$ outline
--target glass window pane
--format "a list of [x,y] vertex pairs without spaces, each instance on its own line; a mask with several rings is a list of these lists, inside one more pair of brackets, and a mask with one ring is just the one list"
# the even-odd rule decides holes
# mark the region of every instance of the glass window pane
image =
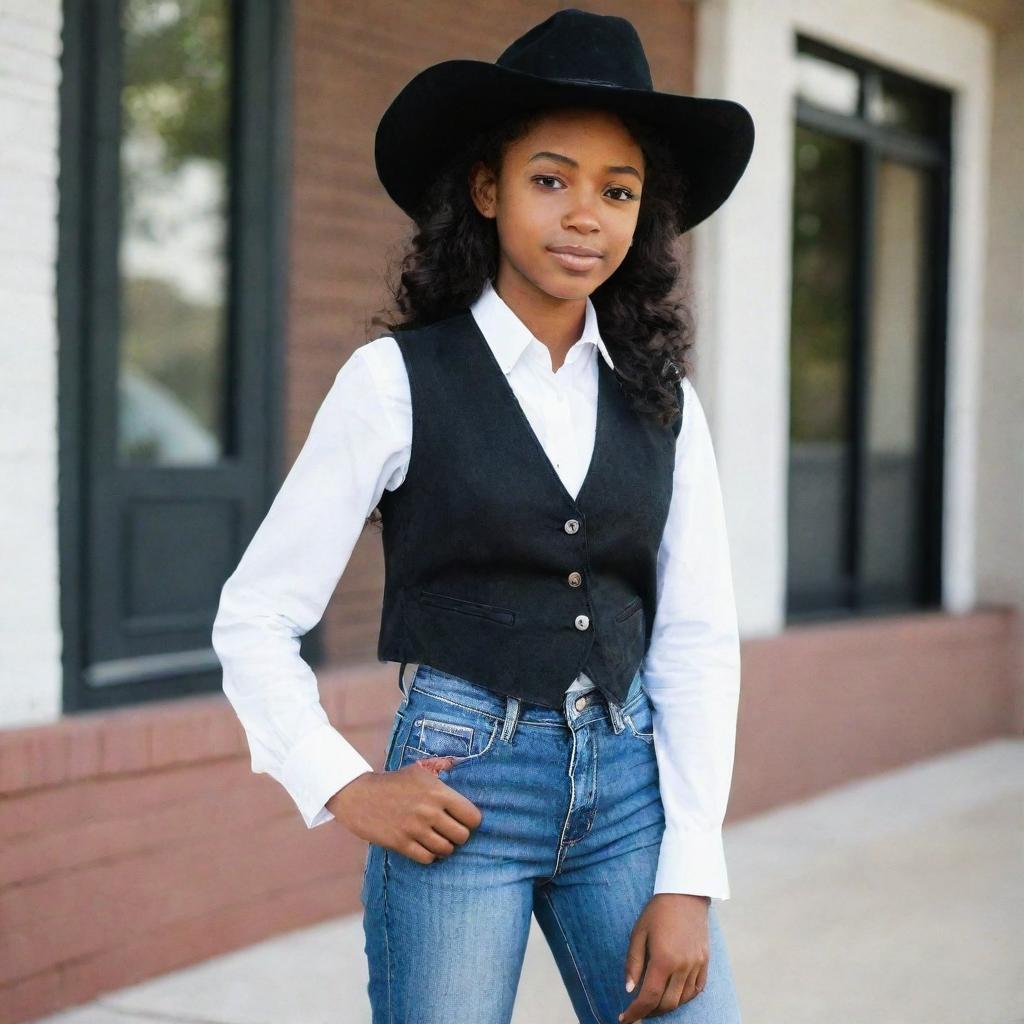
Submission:
[[921,170],[885,159],[879,164],[874,222],[875,239],[869,340],[869,377],[866,426],[867,464],[865,488],[862,577],[867,595],[877,601],[908,601],[913,598],[916,567],[918,468],[918,425],[924,302],[925,219],[926,179]]
[[849,355],[853,322],[853,284],[857,234],[856,215],[857,150],[854,144],[797,125],[795,139],[795,158],[790,376],[790,442],[788,492],[788,579],[793,611],[806,604],[840,603],[845,599],[848,579],[844,553],[847,518],[849,435]]
[[930,94],[910,84],[882,76],[878,88],[869,95],[866,110],[868,119],[879,124],[928,135],[934,131],[935,107]]
[[857,115],[860,84],[860,75],[854,70],[811,54],[797,53],[797,92],[799,97],[819,107],[839,113]]
[[230,114],[230,36],[227,0],[124,0],[122,17],[123,55],[121,166],[121,228],[119,258],[121,323],[118,387],[118,449],[122,462],[149,464],[204,464],[217,461],[224,451]]

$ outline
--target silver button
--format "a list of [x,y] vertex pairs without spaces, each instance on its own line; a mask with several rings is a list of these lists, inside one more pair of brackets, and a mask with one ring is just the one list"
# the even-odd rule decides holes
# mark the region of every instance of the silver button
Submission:
[[575,708],[578,712],[584,710],[588,703],[588,699],[585,695],[580,697],[575,700]]
[[575,519],[570,519],[565,522],[564,527],[565,532],[569,534],[575,534],[579,529],[579,521]]
[[581,573],[577,571],[573,571],[568,576],[568,582],[571,587],[579,587],[582,582],[582,577]]
[[582,631],[588,629],[590,622],[589,616],[581,614],[576,617],[575,621],[575,625],[577,629]]

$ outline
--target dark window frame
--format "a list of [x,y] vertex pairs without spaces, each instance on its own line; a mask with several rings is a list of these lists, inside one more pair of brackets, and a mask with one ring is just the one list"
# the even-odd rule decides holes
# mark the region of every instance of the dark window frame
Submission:
[[[795,123],[860,145],[858,196],[858,250],[853,284],[855,300],[852,328],[849,405],[851,418],[844,551],[846,594],[842,605],[794,593],[787,576],[785,622],[790,623],[870,616],[941,607],[946,378],[948,340],[947,307],[949,267],[950,191],[952,160],[952,94],[798,32],[795,37],[795,50],[857,71],[861,81],[856,115],[843,114],[816,106],[798,95],[795,99]],[[872,238],[878,165],[883,158],[893,158],[929,172],[925,249],[928,296],[921,310],[922,321],[917,435],[921,477],[916,562],[920,569],[911,603],[874,599],[864,591],[858,546],[864,512],[866,470],[867,329],[870,323]],[[935,113],[930,136],[868,120],[868,103],[884,81],[931,97]]]
[[[109,167],[120,138],[109,114],[119,101],[119,52],[120,0],[64,0],[60,96],[58,254],[57,263],[60,613],[62,628],[63,710],[68,713],[220,690],[220,664],[209,644],[168,657],[165,671],[157,658],[121,659],[113,679],[91,673],[85,622],[88,605],[87,561],[89,489],[88,457],[97,414],[89,409],[86,380],[95,360],[96,323],[113,322],[116,309],[109,260],[95,258],[95,252],[110,253],[111,231],[103,219],[118,211],[119,195]],[[226,357],[232,366],[241,343],[257,347],[261,379],[229,373],[226,380],[225,456],[216,464],[184,471],[221,475],[225,492],[240,495],[243,545],[272,500],[282,477],[284,454],[283,416],[290,169],[292,14],[288,0],[251,0],[232,5],[232,101],[231,168],[246,167],[241,187],[231,174]],[[259,220],[260,245],[239,239],[235,230],[239,217]],[[237,415],[247,401],[267,426],[258,436],[245,434],[251,418]],[[322,652],[318,629],[305,636],[303,652],[316,664]],[[148,471],[159,492],[158,474],[177,471],[155,467]],[[248,463],[237,457],[240,449],[251,454]]]

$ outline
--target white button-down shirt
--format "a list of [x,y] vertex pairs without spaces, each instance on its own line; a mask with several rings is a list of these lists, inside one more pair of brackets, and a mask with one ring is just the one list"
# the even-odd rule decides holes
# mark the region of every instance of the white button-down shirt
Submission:
[[[310,829],[333,819],[325,801],[372,766],[327,719],[312,669],[300,655],[300,638],[320,620],[382,490],[399,487],[408,467],[412,426],[410,388],[403,358],[393,336],[381,336],[357,348],[339,370],[288,475],[221,594],[211,640],[223,667],[223,689],[247,734],[253,772],[269,774],[286,788]],[[672,498],[658,557],[657,608],[642,678],[653,705],[654,744],[666,821],[654,890],[730,898],[721,831],[732,778],[740,677],[740,649],[724,511],[712,442],[703,409],[690,379],[684,378],[684,415],[676,447]],[[595,307],[587,298],[584,331],[555,372],[550,355],[488,282],[470,309],[566,489],[575,497],[585,478],[595,443],[599,355],[613,365],[599,332]],[[583,674],[568,689],[588,689],[594,684]]]

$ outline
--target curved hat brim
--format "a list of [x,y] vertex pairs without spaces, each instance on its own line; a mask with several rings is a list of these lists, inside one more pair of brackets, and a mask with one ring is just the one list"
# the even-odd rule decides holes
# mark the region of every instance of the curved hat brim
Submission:
[[610,84],[549,79],[482,61],[459,59],[437,63],[414,76],[391,102],[378,124],[375,140],[375,163],[378,176],[391,199],[412,218],[419,209],[426,185],[470,135],[510,114],[562,104],[600,107],[617,113],[637,115],[658,127],[687,185],[679,217],[680,234],[700,223],[726,201],[746,169],[754,144],[754,123],[745,106],[729,100],[625,88]]

